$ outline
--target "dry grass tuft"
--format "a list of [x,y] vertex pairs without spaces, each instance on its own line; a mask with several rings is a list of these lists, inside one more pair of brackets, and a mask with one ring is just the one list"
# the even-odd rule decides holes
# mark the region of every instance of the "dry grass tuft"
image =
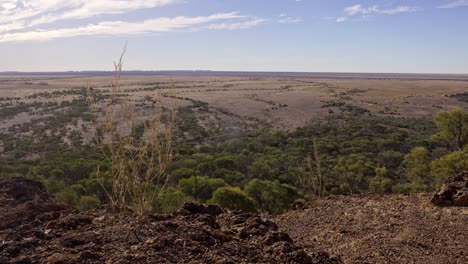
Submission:
[[[116,210],[121,210],[131,205],[138,215],[143,215],[152,211],[152,204],[166,187],[170,177],[166,170],[173,157],[172,147],[175,112],[175,101],[167,108],[163,107],[160,94],[156,94],[156,114],[145,120],[143,124],[144,130],[143,136],[137,133],[137,116],[135,107],[127,97],[119,96],[121,88],[120,82],[122,74],[123,59],[126,49],[126,45],[118,61],[114,62],[115,70],[110,97],[104,111],[104,120],[99,122],[99,115],[96,110],[96,104],[88,88],[88,103],[95,117],[97,133],[96,139],[97,143],[110,166],[108,172],[103,172],[97,169],[97,174],[108,197],[112,208]],[[104,184],[105,178],[109,173],[112,183],[110,188]]]

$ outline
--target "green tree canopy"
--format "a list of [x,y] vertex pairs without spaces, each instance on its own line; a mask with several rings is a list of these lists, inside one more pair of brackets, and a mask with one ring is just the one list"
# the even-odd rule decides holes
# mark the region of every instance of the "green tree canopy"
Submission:
[[439,131],[437,134],[433,135],[433,140],[438,141],[446,142],[460,150],[468,143],[468,112],[461,108],[455,108],[448,111],[443,111],[436,114],[434,118],[434,121]]
[[430,161],[429,152],[426,148],[422,147],[414,147],[409,154],[405,155],[404,164],[405,162],[405,175],[410,182],[413,183],[422,184],[427,186],[431,183],[430,172]]

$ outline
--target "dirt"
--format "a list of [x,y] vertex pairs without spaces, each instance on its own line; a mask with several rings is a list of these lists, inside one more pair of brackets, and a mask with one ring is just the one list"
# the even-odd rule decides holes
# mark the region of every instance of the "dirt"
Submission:
[[330,253],[341,257],[344,263],[423,263],[428,264],[445,263],[464,264],[468,263],[468,207],[438,207],[430,203],[431,194],[420,195],[372,195],[336,196],[315,200],[304,208],[285,214],[274,219],[281,229],[288,233],[297,244],[304,247],[307,252],[314,252],[326,249]]
[[288,234],[281,231],[275,223],[256,214],[226,211],[217,206],[206,206],[194,204],[187,204],[174,215],[152,215],[137,217],[131,211],[113,212],[104,208],[92,211],[80,213],[54,201],[40,183],[20,178],[10,180],[0,181],[0,263],[326,263],[341,263],[340,259],[322,251],[307,253],[300,247],[296,245]]

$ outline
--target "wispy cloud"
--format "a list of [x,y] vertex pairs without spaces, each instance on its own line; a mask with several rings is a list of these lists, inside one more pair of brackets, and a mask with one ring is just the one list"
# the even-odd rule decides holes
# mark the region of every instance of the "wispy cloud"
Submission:
[[[183,2],[183,0],[101,0],[97,1],[81,0],[0,0],[0,42],[39,41],[82,36],[136,35],[140,34],[166,32],[177,30],[193,30],[202,28],[209,29],[225,29],[229,30],[250,28],[266,21],[260,18],[243,16],[235,12],[227,13],[210,14],[205,16],[194,16],[190,17],[182,16],[158,18],[151,18],[141,21],[125,21],[125,15],[130,12],[142,9],[150,9]],[[74,27],[65,27],[72,19]],[[120,15],[118,19],[112,20],[116,15]]]
[[292,24],[299,23],[303,22],[303,21],[302,17],[293,17],[289,16],[285,13],[281,13],[279,16],[279,18],[278,23],[285,24]]
[[360,4],[356,4],[358,5],[351,6],[344,8],[344,13],[347,15],[336,18],[336,22],[343,22],[349,20],[349,18],[355,16],[359,15],[363,16],[375,14],[378,14],[393,15],[401,13],[415,12],[417,10],[415,7],[405,6],[399,6],[392,8],[383,9],[376,5],[368,7],[365,7]]
[[336,22],[341,23],[339,22],[344,22],[349,18],[347,17],[338,17],[337,19],[336,17]]
[[19,32],[0,34],[0,42],[40,41],[81,36],[93,36],[97,35],[101,36],[118,35],[132,35],[148,33],[156,33],[167,32],[177,30],[190,30],[200,26],[219,21],[231,21],[225,23],[209,25],[209,29],[239,29],[251,27],[257,25],[264,21],[261,19],[257,19],[240,22],[231,22],[240,19],[244,20],[249,19],[236,13],[220,13],[208,16],[186,17],[182,16],[171,18],[164,18],[150,19],[140,22],[109,21],[72,28],[66,28],[46,30],[39,30],[23,32]]
[[292,24],[299,23],[303,22],[303,19],[300,17],[288,17],[278,20],[279,23],[284,24]]
[[220,23],[208,25],[206,28],[208,29],[219,30],[225,29],[228,30],[232,30],[245,29],[257,26],[258,25],[267,21],[267,20],[260,18],[253,18],[243,22]]
[[452,8],[456,8],[466,6],[468,6],[468,0],[457,0],[459,1],[454,1],[437,7],[440,8],[446,8],[444,9]]
[[88,18],[102,15],[117,14],[121,14],[136,10],[160,7],[180,2],[180,0],[101,0],[97,1],[79,0],[3,0],[4,3],[0,6],[0,23],[8,23],[12,21],[17,21],[22,23],[26,27],[36,26],[63,20],[80,19]]

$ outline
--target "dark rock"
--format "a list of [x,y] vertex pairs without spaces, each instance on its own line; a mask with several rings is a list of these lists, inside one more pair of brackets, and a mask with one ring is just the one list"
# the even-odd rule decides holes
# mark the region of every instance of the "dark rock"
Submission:
[[76,247],[82,245],[86,243],[87,242],[79,238],[73,237],[64,237],[60,242],[61,245],[65,247]]
[[441,206],[468,206],[468,170],[453,177],[449,178],[437,193],[432,196],[431,202],[436,205]]
[[285,233],[281,232],[274,232],[267,234],[267,235],[263,242],[266,245],[271,245],[278,242],[283,241],[290,243],[294,243],[293,242],[289,235]]
[[183,215],[185,212],[189,212],[191,214],[207,214],[215,216],[222,214],[225,211],[222,208],[217,205],[208,205],[206,206],[201,204],[191,203],[185,203],[179,212]]
[[69,215],[59,220],[56,225],[61,228],[68,229],[75,229],[80,226],[84,226],[92,224],[92,218],[88,216],[82,215]]
[[0,181],[0,230],[17,227],[23,224],[31,224],[38,225],[49,217],[43,217],[46,219],[42,219],[42,214],[47,213],[61,211],[67,209],[65,205],[57,203],[48,193],[44,185],[40,182],[23,178],[14,178]]

